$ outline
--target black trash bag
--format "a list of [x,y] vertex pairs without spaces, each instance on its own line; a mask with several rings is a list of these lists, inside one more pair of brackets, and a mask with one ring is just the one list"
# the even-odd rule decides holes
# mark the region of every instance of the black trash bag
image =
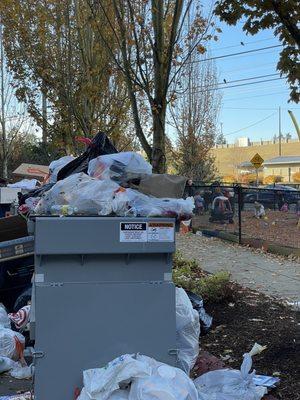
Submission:
[[81,155],[66,165],[58,172],[57,181],[62,180],[73,174],[82,172],[87,173],[88,169],[88,165],[89,161],[97,157],[102,155],[118,153],[117,149],[114,146],[104,132],[99,132],[92,140],[86,151]]
[[55,183],[50,183],[46,184],[37,189],[32,190],[25,194],[22,194],[18,195],[19,202],[19,206],[25,204],[25,200],[31,197],[42,197],[44,193],[45,193],[51,189],[54,184]]
[[206,312],[204,308],[204,305],[202,297],[192,292],[186,290],[186,292],[192,304],[194,310],[195,309],[199,314],[200,323],[201,329],[201,335],[205,335],[211,329],[212,325],[212,320],[213,318],[208,314]]

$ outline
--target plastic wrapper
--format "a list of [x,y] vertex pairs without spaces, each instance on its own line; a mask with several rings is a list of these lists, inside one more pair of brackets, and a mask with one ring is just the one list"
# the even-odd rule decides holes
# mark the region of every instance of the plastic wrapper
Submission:
[[19,360],[23,355],[23,353],[25,345],[25,340],[24,336],[17,332],[15,332],[9,329],[0,329],[0,356],[8,357],[9,358],[15,361]]
[[240,370],[236,370],[224,369],[212,371],[204,374],[195,380],[194,382],[198,390],[199,400],[261,400],[267,392],[266,388],[262,386],[256,386],[254,380],[255,372],[250,373],[252,365],[252,359],[249,353],[246,353]]
[[111,179],[119,183],[124,183],[134,179],[141,179],[141,178],[152,174],[152,167],[140,154],[133,152],[121,152],[119,153],[100,156],[94,159],[89,162],[88,173],[91,176],[98,179]]
[[161,199],[148,196],[132,189],[125,189],[127,190],[117,192],[113,204],[113,209],[116,214],[120,216],[134,216],[153,217],[158,216],[171,217],[186,218],[192,215],[194,207],[194,198],[180,199],[170,199],[172,198]]
[[30,306],[28,305],[23,307],[17,312],[8,314],[8,316],[11,321],[15,326],[16,328],[20,330],[25,328],[29,321],[30,311]]
[[64,215],[63,208],[60,208],[63,212],[55,211],[59,209],[59,206],[68,206],[68,210],[73,210],[71,214],[88,215],[109,215],[112,211],[112,201],[117,190],[119,190],[119,185],[112,181],[101,181],[94,179],[83,173],[77,173],[79,174],[74,174],[63,180],[57,182],[41,199],[35,209],[35,214],[53,214]]
[[81,155],[66,165],[58,172],[57,179],[58,181],[66,178],[73,174],[82,172],[87,173],[89,161],[101,155],[111,154],[119,152],[117,150],[108,138],[105,133],[99,132],[92,140],[86,151]]
[[57,177],[58,173],[61,169],[75,159],[74,158],[73,156],[65,156],[63,157],[62,157],[57,160],[52,161],[49,166],[49,171],[50,177],[49,182],[52,183],[56,183],[57,181]]
[[177,347],[179,351],[178,355],[179,367],[185,371],[188,375],[195,364],[199,353],[199,347],[200,325],[198,312],[194,310],[187,294],[182,288],[176,288],[176,329]]

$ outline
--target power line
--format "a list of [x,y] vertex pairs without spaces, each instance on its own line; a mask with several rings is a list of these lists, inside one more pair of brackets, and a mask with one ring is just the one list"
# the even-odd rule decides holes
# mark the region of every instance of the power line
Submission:
[[[289,94],[285,92],[287,91],[283,91],[279,92],[274,92],[266,94],[258,95],[243,97],[239,97],[231,98],[223,100],[223,102],[230,101],[234,101],[238,100],[238,101],[246,99],[250,99],[260,97],[264,97],[277,94]],[[288,90],[287,88],[286,90]]]
[[272,76],[277,76],[280,74],[278,73],[274,73],[272,74],[262,75],[253,77],[240,79],[231,81],[221,82],[217,84],[220,85],[225,85],[238,82],[246,81],[251,80],[264,78]]
[[[278,108],[260,108],[242,107],[222,107],[222,109],[233,110],[254,110],[259,111],[264,110],[262,111],[269,110],[278,110]],[[286,110],[290,109],[298,111],[300,111],[300,108],[287,108],[281,107],[282,110]]]
[[241,41],[240,43],[236,45],[232,45],[223,47],[213,47],[210,49],[214,52],[215,51],[223,50],[231,48],[235,48],[237,47],[249,45],[259,43],[268,41],[276,39],[274,37],[274,36],[267,39],[263,39],[249,42],[245,42]]
[[277,45],[269,46],[261,48],[249,50],[241,52],[225,54],[223,55],[211,57],[205,59],[189,61],[186,63],[197,63],[202,62],[219,59],[236,56],[244,54],[247,54],[256,52],[269,49],[275,48],[282,47],[281,43],[280,45]]
[[263,80],[255,82],[250,82],[242,84],[227,86],[219,88],[221,87],[218,87],[210,88],[203,90],[192,92],[195,93],[201,93],[209,91],[217,90],[221,90],[226,89],[240,87],[252,85],[256,84],[263,83],[280,80],[285,79],[284,77],[279,77],[281,78],[275,78]]
[[224,135],[224,136],[228,136],[242,131],[250,128],[261,123],[270,118],[276,114],[277,114],[277,111],[264,118],[248,126],[235,131]]

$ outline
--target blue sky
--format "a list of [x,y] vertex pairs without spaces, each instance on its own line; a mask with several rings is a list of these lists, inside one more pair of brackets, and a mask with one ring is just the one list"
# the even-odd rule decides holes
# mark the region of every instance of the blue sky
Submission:
[[[244,86],[222,90],[222,105],[220,115],[220,123],[222,123],[224,135],[229,143],[234,142],[235,138],[247,136],[253,141],[262,139],[267,140],[278,134],[278,107],[282,107],[282,134],[291,133],[293,138],[297,137],[295,130],[287,111],[291,108],[300,124],[300,104],[288,103],[289,95],[289,87],[284,78],[283,79],[263,83]],[[226,79],[228,87],[230,81],[278,73],[276,66],[281,48],[280,47],[253,53],[219,59],[216,63],[220,82]],[[279,44],[277,39],[270,30],[263,31],[254,36],[246,35],[243,31],[241,25],[231,26],[219,22],[218,26],[222,29],[218,42],[211,46],[211,56],[215,57]],[[246,129],[245,128],[266,118],[266,120]],[[276,75],[260,79],[277,79]],[[248,83],[244,81],[231,84]]]

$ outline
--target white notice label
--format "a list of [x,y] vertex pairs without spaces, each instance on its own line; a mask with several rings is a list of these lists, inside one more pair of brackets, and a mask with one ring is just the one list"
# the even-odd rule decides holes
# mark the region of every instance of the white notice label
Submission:
[[148,225],[148,242],[174,242],[175,231],[174,227],[174,223],[164,222],[149,222]]
[[147,242],[147,223],[145,222],[123,222],[125,223],[120,223],[120,242]]

